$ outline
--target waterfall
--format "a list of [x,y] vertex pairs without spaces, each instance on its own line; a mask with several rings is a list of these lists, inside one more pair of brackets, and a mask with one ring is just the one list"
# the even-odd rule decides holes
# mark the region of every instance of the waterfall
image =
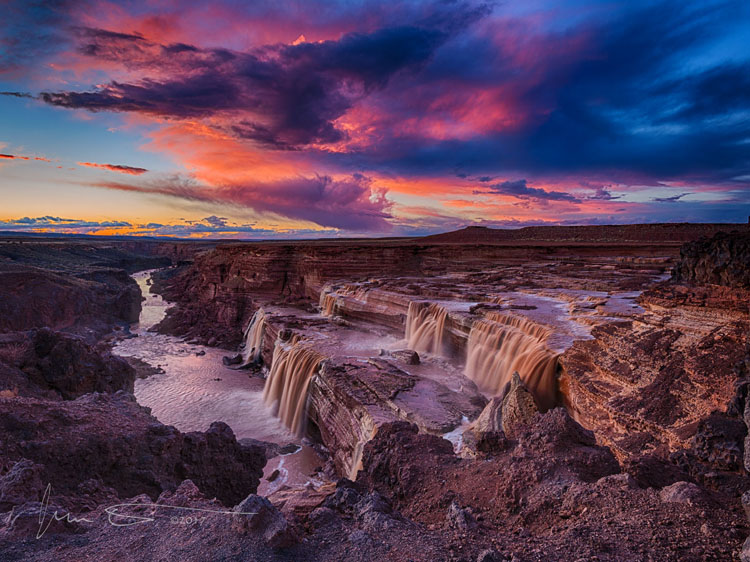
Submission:
[[287,427],[297,435],[302,435],[305,429],[306,417],[306,407],[309,383],[324,358],[312,349],[305,346],[303,341],[295,334],[288,342],[277,340],[274,349],[271,370],[264,387],[263,396],[264,402],[272,407],[274,415],[280,418]]
[[409,303],[406,323],[405,338],[410,349],[438,354],[442,352],[443,347],[442,343],[445,321],[447,314],[446,309],[434,303],[426,303],[413,301]]
[[322,316],[329,317],[333,315],[339,298],[344,297],[350,297],[363,302],[367,302],[367,296],[368,289],[357,284],[349,284],[334,289],[327,285],[320,294],[319,304]]
[[257,362],[260,357],[262,350],[262,343],[265,329],[266,317],[265,311],[260,307],[255,313],[247,327],[244,336],[244,343],[241,350],[242,363],[238,367],[244,367],[253,363]]
[[558,355],[546,348],[546,342],[552,330],[523,318],[495,313],[490,313],[485,319],[476,321],[472,326],[468,340],[465,374],[474,381],[483,391],[496,395],[500,394],[511,379],[513,373],[517,371],[527,387],[534,395],[540,408],[544,410],[554,406],[556,399],[556,384]]
[[328,317],[333,315],[336,303],[336,295],[333,293],[321,293],[320,301],[321,315]]

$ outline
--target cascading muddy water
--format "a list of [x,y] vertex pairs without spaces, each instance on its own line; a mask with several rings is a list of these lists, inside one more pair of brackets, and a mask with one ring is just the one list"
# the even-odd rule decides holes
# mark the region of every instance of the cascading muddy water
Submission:
[[293,433],[300,435],[304,434],[306,419],[306,406],[310,381],[324,358],[312,349],[304,345],[304,341],[296,334],[288,341],[277,340],[274,349],[271,370],[264,387],[263,396],[265,403],[271,407],[274,413]]
[[336,303],[336,295],[332,293],[327,293],[323,292],[325,293],[321,293],[320,300],[321,315],[328,317],[333,315]]
[[244,367],[257,362],[260,357],[262,350],[262,343],[265,329],[266,317],[265,311],[260,307],[255,313],[247,327],[244,336],[244,343],[241,352],[242,361],[239,367]]
[[367,303],[367,289],[357,284],[350,284],[334,289],[327,285],[320,294],[319,304],[321,311],[321,315],[327,317],[333,316],[335,312],[338,303],[338,299],[344,297],[350,297]]
[[409,303],[406,323],[405,336],[409,349],[437,354],[441,354],[443,346],[442,342],[447,310],[441,306],[434,303],[427,303],[413,301]]
[[514,372],[518,372],[525,384],[534,395],[541,409],[545,410],[554,406],[556,401],[556,381],[558,362],[558,355],[546,348],[546,342],[552,330],[523,318],[493,313],[489,313],[485,318],[474,323],[469,334],[465,372],[484,391],[496,395],[501,393]]

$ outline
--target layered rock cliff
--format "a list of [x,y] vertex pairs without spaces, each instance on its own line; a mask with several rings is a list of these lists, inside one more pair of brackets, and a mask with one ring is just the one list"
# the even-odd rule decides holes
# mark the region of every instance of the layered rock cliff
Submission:
[[[664,256],[676,255],[679,244],[659,242],[651,245],[567,243],[489,244],[470,246],[446,243],[423,243],[418,239],[399,241],[332,241],[284,243],[228,244],[197,255],[193,264],[160,284],[159,292],[178,306],[171,310],[159,329],[164,332],[189,337],[201,342],[230,347],[239,345],[243,330],[260,302],[297,303],[310,299],[317,302],[327,282],[362,282],[375,277],[382,283],[390,279],[398,288],[397,292],[432,298],[442,295],[449,298],[458,294],[486,295],[485,288],[509,290],[516,286],[558,286],[559,279],[551,276],[541,263],[556,263],[554,274],[563,267],[562,261],[571,260],[563,273],[578,278],[574,288],[585,288],[608,276],[614,277],[601,261],[612,261],[617,256],[619,268],[630,270],[632,286],[637,287],[646,282],[664,266]],[[379,309],[374,293],[374,311],[380,314],[382,323],[394,325],[401,311]],[[475,283],[473,288],[457,287],[449,276],[462,272],[469,276],[463,283]],[[657,257],[663,263],[639,264],[635,258]],[[486,273],[488,264],[508,267],[506,272]],[[371,308],[356,310],[356,303],[352,303],[351,315],[366,314]],[[425,288],[424,279],[432,279],[436,282]],[[534,268],[527,267],[530,261],[539,261]],[[588,256],[595,262],[584,266]],[[586,270],[593,268],[594,277]]]

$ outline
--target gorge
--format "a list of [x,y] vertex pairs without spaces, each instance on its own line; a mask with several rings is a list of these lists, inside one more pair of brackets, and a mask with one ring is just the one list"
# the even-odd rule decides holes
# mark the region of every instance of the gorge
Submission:
[[[67,266],[79,279],[114,284],[96,294],[144,294],[139,318],[103,316],[96,302],[47,332],[22,317],[0,335],[0,362],[4,468],[0,476],[0,511],[33,515],[7,520],[0,529],[0,544],[12,559],[49,560],[49,541],[59,541],[55,559],[75,560],[97,548],[123,552],[130,539],[96,517],[110,503],[146,494],[152,499],[204,508],[221,505],[262,514],[222,526],[219,516],[196,528],[169,527],[169,518],[158,518],[135,534],[143,545],[189,545],[200,552],[208,536],[220,537],[226,559],[329,559],[457,560],[643,558],[654,552],[664,561],[739,557],[749,530],[742,495],[749,489],[747,445],[750,377],[750,291],[745,260],[750,242],[746,226],[671,225],[646,239],[640,229],[531,230],[527,235],[471,229],[431,239],[251,243],[153,249],[134,267],[105,275],[96,263]],[[87,513],[91,523],[55,523],[41,542],[25,536],[48,479],[59,509]],[[50,437],[55,421],[73,416],[81,433],[73,448],[89,468],[84,486],[62,460],[66,446]],[[108,439],[152,464],[149,475],[100,457]],[[54,263],[22,265],[47,279],[56,274]],[[92,358],[66,369],[71,353]],[[2,269],[19,268],[17,248]],[[37,427],[24,411],[49,420]],[[96,333],[86,329],[97,314]]]

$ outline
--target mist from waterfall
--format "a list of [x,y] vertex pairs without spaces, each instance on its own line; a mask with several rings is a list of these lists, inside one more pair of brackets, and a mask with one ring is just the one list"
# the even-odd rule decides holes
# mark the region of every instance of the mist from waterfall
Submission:
[[557,383],[558,355],[547,348],[546,342],[551,333],[550,329],[518,316],[512,316],[495,313],[489,313],[484,319],[476,321],[472,326],[468,340],[465,374],[475,382],[484,391],[494,395],[500,394],[511,379],[513,373],[517,371],[527,387],[534,395],[541,409],[545,410],[554,406],[556,401]]
[[441,354],[443,349],[443,336],[447,311],[444,307],[437,304],[411,301],[408,308],[405,332],[405,337],[409,348],[419,352],[428,352],[434,354]]

